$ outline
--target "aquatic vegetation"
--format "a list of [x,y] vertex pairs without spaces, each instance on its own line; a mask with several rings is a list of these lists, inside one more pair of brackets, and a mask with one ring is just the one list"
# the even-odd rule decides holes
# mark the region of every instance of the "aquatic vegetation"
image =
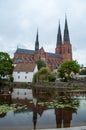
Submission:
[[15,111],[16,109],[15,105],[13,105],[13,104],[9,106],[10,105],[4,104],[6,105],[0,105],[0,114],[5,113],[7,113],[9,111]]
[[15,111],[25,109],[27,109],[27,106],[25,104],[24,106],[20,105],[19,106],[16,104],[7,105],[9,104],[2,104],[4,105],[0,105],[0,116],[2,113],[6,113],[10,111]]
[[79,100],[73,97],[73,98],[68,97],[60,96],[58,100],[50,101],[52,102],[48,101],[42,102],[38,102],[38,104],[42,106],[46,106],[46,107],[51,109],[56,108],[70,108],[77,109],[79,105]]

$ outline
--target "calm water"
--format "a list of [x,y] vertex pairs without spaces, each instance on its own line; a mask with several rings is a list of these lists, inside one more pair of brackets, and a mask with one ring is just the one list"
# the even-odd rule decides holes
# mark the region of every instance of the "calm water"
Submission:
[[13,91],[10,98],[5,101],[6,103],[10,102],[10,103],[26,105],[27,107],[27,109],[13,111],[7,112],[9,113],[4,113],[0,115],[0,125],[1,127],[6,126],[25,126],[23,125],[29,126],[30,129],[43,128],[58,128],[65,127],[86,125],[86,95],[85,93],[71,94],[65,93],[67,94],[55,92],[43,93],[37,93],[37,94],[33,91],[29,89],[13,89]]

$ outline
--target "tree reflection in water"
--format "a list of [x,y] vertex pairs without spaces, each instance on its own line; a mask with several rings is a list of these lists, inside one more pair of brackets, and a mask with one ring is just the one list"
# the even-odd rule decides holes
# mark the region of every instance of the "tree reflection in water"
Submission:
[[[72,94],[65,92],[57,92],[53,90],[53,92],[49,90],[50,91],[44,92],[43,91],[36,94],[33,90],[33,94],[37,99],[36,109],[38,106],[38,105],[42,106],[42,109],[46,108],[47,109],[53,109],[55,110],[56,122],[56,128],[66,127],[70,127],[70,124],[72,119],[72,115],[73,113],[77,113],[77,109],[79,106],[79,99],[76,97],[70,95]],[[36,120],[37,118],[37,117],[36,115]],[[35,114],[37,115],[37,113]],[[34,116],[35,118],[35,115]]]
[[[46,110],[52,110],[50,109],[54,110],[56,123],[56,128],[69,127],[71,126],[72,117],[73,113],[77,113],[77,110],[79,106],[80,102],[79,98],[78,97],[74,95],[73,97],[72,94],[67,92],[58,92],[53,90],[53,91],[48,90],[43,92],[44,91],[39,91],[37,94],[33,89],[33,94],[32,99],[29,100],[27,97],[28,97],[27,93],[23,95],[23,98],[21,98],[21,94],[20,91],[16,94],[15,98],[11,97],[12,98],[7,98],[7,101],[5,98],[5,102],[9,104],[10,101],[10,104],[14,104],[26,106],[25,108],[24,106],[24,108],[20,110],[21,109],[16,109],[14,112],[14,114],[25,112],[27,113],[29,110],[29,112],[33,112],[33,116],[31,120],[33,121],[33,126],[34,130],[36,130],[36,126],[38,129],[38,125],[37,124],[39,116],[41,117],[43,116],[43,112]],[[0,116],[1,118],[7,115],[5,114],[7,113],[2,113]],[[19,95],[19,99],[18,97]],[[31,96],[30,97],[31,99]]]

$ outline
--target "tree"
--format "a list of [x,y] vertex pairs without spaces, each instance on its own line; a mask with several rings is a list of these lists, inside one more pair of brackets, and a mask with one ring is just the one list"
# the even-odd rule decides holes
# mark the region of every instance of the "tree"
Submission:
[[51,73],[52,72],[48,69],[50,68],[44,67],[42,67],[39,71],[38,73],[39,77],[40,82],[41,81],[46,81],[44,80],[48,81],[48,77]]
[[59,77],[66,79],[64,80],[71,79],[71,73],[75,74],[78,73],[79,73],[80,66],[79,65],[77,62],[78,61],[72,61],[74,60],[70,61],[65,61],[58,70],[59,73]]
[[0,53],[0,78],[1,78],[8,75],[12,74],[13,70],[12,61],[9,55],[7,54],[9,53],[1,52]]
[[49,68],[45,67],[42,67],[38,72],[34,74],[33,79],[33,83],[39,82],[43,81],[42,82],[46,81],[51,82],[51,81],[54,82],[56,78],[55,77],[51,72]]
[[55,82],[56,78],[54,74],[50,74],[48,77],[49,82]]
[[80,71],[80,75],[86,75],[86,69],[84,69]]
[[38,58],[37,65],[39,71],[42,67],[46,67],[46,64],[44,60],[40,58],[39,60]]

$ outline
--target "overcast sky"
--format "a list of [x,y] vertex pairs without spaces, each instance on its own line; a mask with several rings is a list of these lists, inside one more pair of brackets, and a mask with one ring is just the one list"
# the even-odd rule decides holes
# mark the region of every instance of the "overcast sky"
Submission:
[[50,52],[55,52],[56,42],[59,21],[60,19],[62,38],[63,36],[64,28],[65,16],[65,12],[67,16],[70,40],[72,45],[73,55],[73,59],[78,61],[79,64],[84,64],[82,65],[86,66],[86,0],[0,0],[0,51],[3,51],[9,53],[12,58],[15,51],[16,51],[17,47],[28,49],[34,49],[35,42],[37,30],[38,27],[39,36],[39,40],[40,46],[41,48],[43,46],[45,51]]

